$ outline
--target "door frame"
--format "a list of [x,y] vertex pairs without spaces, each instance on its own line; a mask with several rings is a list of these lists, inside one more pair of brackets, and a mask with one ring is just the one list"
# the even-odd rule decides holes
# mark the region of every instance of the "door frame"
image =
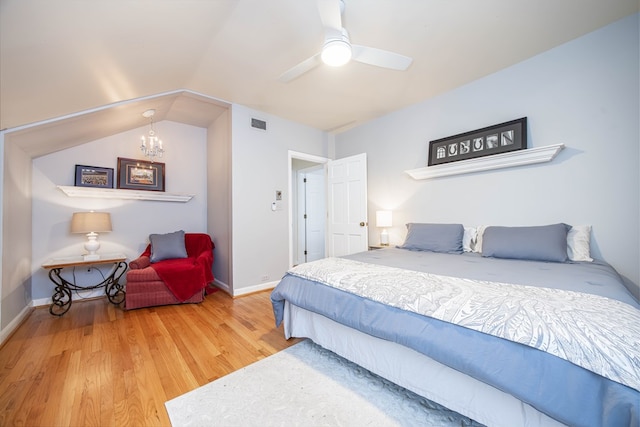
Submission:
[[[326,165],[331,159],[306,153],[299,152],[291,150],[288,150],[288,195],[289,193],[288,202],[288,206],[289,254],[289,268],[292,268],[294,264],[294,247],[293,238],[294,234],[293,227],[293,202],[297,195],[294,198],[293,191],[293,182],[296,178],[293,171],[293,160],[295,159],[308,161],[324,165],[326,170]],[[326,229],[325,231],[325,249],[326,247]],[[325,181],[326,179],[326,173],[325,175]]]

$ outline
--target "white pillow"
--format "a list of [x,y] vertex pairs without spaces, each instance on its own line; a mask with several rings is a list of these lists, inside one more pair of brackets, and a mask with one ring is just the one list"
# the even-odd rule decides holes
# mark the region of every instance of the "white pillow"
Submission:
[[464,232],[462,241],[463,251],[466,252],[470,252],[474,251],[474,248],[476,243],[477,229],[473,227],[464,227]]
[[582,225],[580,226],[572,226],[567,235],[567,252],[568,256],[571,261],[585,261],[592,262],[593,260],[590,256],[590,243],[591,225]]
[[482,253],[482,248],[483,236],[485,229],[489,226],[483,225],[482,226],[478,226],[476,229],[476,239],[475,244],[473,247],[473,252],[480,253]]

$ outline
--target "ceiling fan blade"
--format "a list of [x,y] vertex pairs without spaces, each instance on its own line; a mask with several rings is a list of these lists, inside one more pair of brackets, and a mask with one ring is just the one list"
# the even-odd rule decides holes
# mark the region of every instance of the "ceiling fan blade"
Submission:
[[380,67],[402,71],[406,70],[412,63],[413,59],[409,57],[392,52],[370,47],[356,45],[352,45],[352,59],[356,61]]
[[318,8],[322,24],[326,31],[335,32],[339,35],[342,31],[341,2],[340,0],[318,0]]
[[305,73],[316,67],[321,64],[321,60],[320,53],[317,54],[307,59],[296,65],[279,76],[278,81],[285,83],[291,82]]

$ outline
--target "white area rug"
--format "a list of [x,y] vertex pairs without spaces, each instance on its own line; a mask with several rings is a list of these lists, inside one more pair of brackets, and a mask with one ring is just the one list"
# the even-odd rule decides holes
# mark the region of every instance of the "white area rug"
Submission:
[[436,427],[455,426],[480,426],[472,420],[421,397],[384,379],[307,340],[165,403],[173,427],[194,426],[430,426]]

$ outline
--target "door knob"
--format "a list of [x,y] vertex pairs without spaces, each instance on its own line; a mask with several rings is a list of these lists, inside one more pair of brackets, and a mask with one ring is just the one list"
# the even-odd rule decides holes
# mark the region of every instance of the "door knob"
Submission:
[[364,222],[360,222],[359,226],[360,225],[362,227],[363,227],[367,224]]

